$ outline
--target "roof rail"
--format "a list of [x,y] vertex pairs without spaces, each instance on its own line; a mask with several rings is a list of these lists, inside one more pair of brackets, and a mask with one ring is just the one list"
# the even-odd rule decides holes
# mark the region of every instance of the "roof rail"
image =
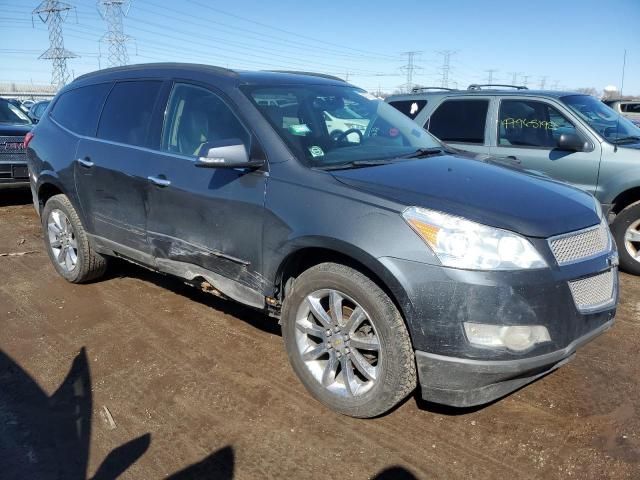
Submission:
[[411,93],[417,93],[422,91],[431,90],[453,91],[457,90],[455,89],[447,88],[443,87],[413,87],[411,91]]
[[512,88],[518,90],[528,90],[528,87],[524,86],[513,85],[505,84],[472,84],[468,86],[467,90],[482,90],[484,86],[485,87],[499,87]]
[[338,81],[346,83],[345,80],[339,77],[331,75],[313,72],[304,71],[286,70],[264,70],[267,72],[293,74],[312,76]]

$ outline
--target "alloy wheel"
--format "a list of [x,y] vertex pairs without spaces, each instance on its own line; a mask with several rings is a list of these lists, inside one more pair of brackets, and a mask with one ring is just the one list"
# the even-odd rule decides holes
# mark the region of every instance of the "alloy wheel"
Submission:
[[354,397],[362,395],[369,391],[375,384],[380,375],[381,357],[382,353],[379,337],[374,324],[364,308],[346,294],[332,289],[321,289],[307,295],[298,310],[296,318],[296,345],[304,363],[315,379],[329,391],[343,397]]
[[66,214],[57,208],[51,211],[47,220],[47,231],[50,248],[54,258],[60,267],[67,272],[71,272],[76,268],[78,260],[78,246],[76,236],[70,221]]
[[636,261],[640,262],[640,219],[630,224],[625,233],[624,240],[625,238],[625,247],[630,256],[636,260]]

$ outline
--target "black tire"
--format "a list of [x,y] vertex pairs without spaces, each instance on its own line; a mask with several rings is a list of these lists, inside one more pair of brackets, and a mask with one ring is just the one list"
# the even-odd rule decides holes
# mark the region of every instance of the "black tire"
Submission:
[[[67,197],[61,193],[50,198],[46,203],[43,209],[41,218],[43,227],[46,250],[54,267],[59,274],[68,281],[72,283],[85,283],[96,279],[102,276],[106,270],[107,262],[105,257],[94,251],[90,243],[85,230],[76,211]],[[77,245],[77,260],[73,269],[67,270],[60,265],[54,255],[48,232],[48,222],[51,214],[54,210],[58,210],[65,214],[72,228],[72,232]]]
[[[620,260],[620,266],[622,270],[628,273],[636,275],[640,275],[640,257],[633,257],[625,244],[625,235],[629,227],[640,220],[640,202],[636,202],[628,206],[617,214],[611,226],[611,230],[617,246]],[[636,243],[633,245],[640,249],[640,244]]]
[[[380,287],[365,275],[349,267],[333,263],[324,263],[311,268],[300,275],[294,282],[291,290],[284,301],[281,318],[283,336],[286,350],[293,369],[312,396],[333,410],[352,417],[367,418],[378,416],[390,410],[416,388],[416,372],[414,352],[406,326],[400,313],[392,301]],[[340,396],[326,387],[313,375],[303,359],[296,338],[296,319],[299,309],[303,307],[309,294],[326,289],[331,289],[347,295],[363,308],[375,329],[379,343],[378,374],[372,387],[359,396]]]

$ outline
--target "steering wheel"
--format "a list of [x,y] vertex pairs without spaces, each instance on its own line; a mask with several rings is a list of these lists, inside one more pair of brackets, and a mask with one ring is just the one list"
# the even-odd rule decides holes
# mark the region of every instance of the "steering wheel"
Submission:
[[360,129],[355,128],[351,128],[343,132],[339,130],[332,132],[330,136],[336,143],[340,143],[344,142],[351,133],[356,133],[359,137],[359,143],[361,143],[363,139],[363,134]]

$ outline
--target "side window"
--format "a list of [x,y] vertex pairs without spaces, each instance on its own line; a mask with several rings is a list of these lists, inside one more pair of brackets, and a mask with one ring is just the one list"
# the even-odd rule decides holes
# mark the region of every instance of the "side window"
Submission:
[[626,104],[622,104],[622,108],[621,110],[626,113],[640,113],[640,103],[628,103]]
[[104,83],[80,87],[63,93],[54,105],[50,116],[61,125],[75,133],[82,135],[94,136],[99,114],[106,96],[111,87],[111,83]]
[[106,101],[99,123],[97,137],[103,139],[138,146],[145,146],[154,106],[162,84],[162,81],[128,81],[117,83],[113,88]]
[[201,147],[206,143],[234,139],[240,140],[250,151],[250,135],[227,105],[217,95],[206,89],[188,84],[175,84],[169,100],[163,133],[162,149],[170,152],[192,156],[198,155]]
[[578,134],[573,124],[566,119],[557,109],[544,102],[520,100],[502,100],[500,105],[498,135],[498,146],[514,146],[548,148],[555,148],[559,136],[564,133]]
[[445,142],[479,144],[484,144],[485,130],[487,114],[489,104],[489,100],[448,100],[441,104],[431,116],[428,125],[428,130],[439,139]]
[[427,104],[427,100],[401,100],[399,101],[393,101],[389,102],[389,104],[410,118],[415,119],[420,112]]

